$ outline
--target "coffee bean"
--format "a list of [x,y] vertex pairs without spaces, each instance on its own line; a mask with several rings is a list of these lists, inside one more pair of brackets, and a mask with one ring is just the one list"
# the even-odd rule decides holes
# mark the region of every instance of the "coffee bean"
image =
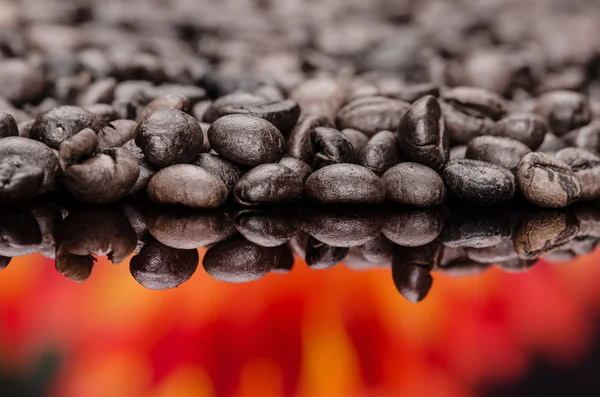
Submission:
[[460,247],[484,248],[494,246],[511,237],[511,226],[507,216],[501,211],[490,212],[482,209],[473,211],[471,208],[466,208],[462,211],[458,211],[450,216],[445,225],[443,231],[439,237],[439,241],[446,246],[455,248]]
[[282,251],[281,256],[278,263],[272,270],[272,272],[281,273],[287,273],[291,271],[294,265],[295,259],[292,252],[290,248],[286,246],[281,246]]
[[31,212],[23,210],[12,210],[10,211],[0,212],[0,255],[7,257],[15,257],[28,255],[37,252],[42,242],[42,238],[40,226]]
[[397,99],[404,101],[408,103],[413,103],[422,98],[430,95],[435,97],[439,97],[440,91],[439,87],[437,84],[430,82],[420,83],[404,85],[398,90],[391,95],[385,91],[385,87],[380,87],[380,91],[382,95],[387,96],[392,96]]
[[368,143],[369,139],[366,135],[361,132],[357,130],[351,129],[345,129],[340,132],[350,143],[352,145],[354,154],[356,159],[359,154],[367,143]]
[[72,281],[80,283],[84,281],[90,277],[92,272],[95,259],[91,256],[85,256],[75,255],[68,252],[63,247],[58,247],[56,251],[55,265],[55,269],[61,274]]
[[31,200],[38,192],[42,184],[44,177],[44,171],[40,168],[36,166],[25,164],[13,164],[5,162],[0,164],[0,202],[5,203],[17,203]]
[[308,233],[321,242],[334,247],[352,247],[361,245],[375,238],[380,232],[382,225],[382,220],[377,214],[369,212],[345,211],[339,211],[329,210],[309,213],[306,217],[305,225],[305,229]]
[[324,116],[313,116],[309,115],[301,118],[289,135],[287,141],[288,154],[293,157],[297,158],[309,163],[312,163],[312,155],[311,132],[318,127],[328,127],[330,124]]
[[205,111],[204,116],[201,120],[207,123],[214,123],[218,118],[222,116],[221,110],[226,107],[247,106],[264,104],[268,101],[264,98],[254,94],[243,92],[235,92],[230,94],[222,96],[211,103],[207,110]]
[[537,151],[543,153],[554,154],[558,151],[566,147],[567,147],[566,141],[562,139],[557,137],[553,133],[548,132],[545,136],[542,144]]
[[131,154],[138,160],[138,164],[140,168],[140,172],[138,177],[133,187],[129,191],[128,195],[134,195],[146,190],[147,185],[151,178],[155,175],[156,171],[150,164],[148,164],[140,148],[135,145],[135,141],[132,139],[123,145],[122,148],[127,151]]
[[396,134],[389,131],[380,131],[372,137],[359,153],[357,159],[357,163],[362,166],[369,169],[379,176],[380,176],[391,167],[395,165],[400,161],[400,157],[397,143]]
[[517,176],[519,185],[522,192],[527,199],[533,203],[542,207],[551,208],[560,208],[565,207],[579,200],[581,193],[581,186],[575,175],[569,166],[561,161],[547,154],[541,153],[530,153],[522,158],[517,171]]
[[249,241],[264,247],[277,247],[284,244],[299,232],[302,226],[301,220],[297,212],[293,211],[278,210],[274,211],[262,210],[264,211],[244,211],[235,218],[235,226],[241,235]]
[[493,164],[481,161],[464,159],[465,160],[452,160],[447,163],[442,173],[442,177],[447,187],[453,195],[460,199],[476,205],[492,205],[507,202],[514,196],[516,188],[516,181],[514,175],[506,168]]
[[12,136],[19,136],[19,129],[16,121],[9,113],[0,112],[0,139]]
[[310,166],[301,160],[293,157],[283,157],[278,163],[290,169],[295,172],[301,178],[303,185],[307,178],[312,174],[313,170]]
[[157,204],[180,205],[188,207],[208,209],[215,208],[225,203],[227,196],[227,188],[221,179],[203,168],[197,166],[185,164],[178,164],[163,169],[156,173],[151,179],[148,184],[147,193],[150,200]]
[[313,167],[317,169],[333,164],[350,163],[354,160],[354,152],[351,144],[340,132],[334,129],[325,127],[316,127],[311,133],[311,138],[313,157]]
[[98,126],[103,127],[115,120],[119,119],[119,114],[115,108],[110,104],[106,104],[100,103],[84,107],[84,109],[92,113],[96,116]]
[[450,149],[449,160],[464,159],[465,159],[466,155],[467,147],[466,145],[459,145],[461,146],[456,146]]
[[309,237],[305,251],[305,260],[308,266],[312,269],[321,270],[333,267],[342,261],[348,254],[350,248],[344,247],[333,247],[319,241],[313,237]]
[[242,114],[261,118],[266,120],[273,124],[286,137],[296,124],[300,115],[300,109],[297,103],[291,100],[285,100],[283,101],[269,102],[265,104],[228,106],[222,107],[218,110],[219,117],[234,114]]
[[174,288],[189,280],[198,267],[199,259],[198,251],[195,249],[178,249],[166,246],[157,241],[146,244],[139,253],[130,260],[130,270],[131,274],[136,281],[147,289],[156,290],[162,290]]
[[98,132],[98,149],[105,149],[117,147],[121,147],[129,141],[135,139],[137,125],[134,121],[121,119],[112,121]]
[[562,149],[565,145],[586,149],[600,154],[600,121],[592,121],[590,124],[574,130],[564,135],[562,141],[564,141],[562,147],[558,147],[555,151]]
[[246,167],[254,167],[266,163],[276,162],[280,160],[285,150],[285,141],[280,131],[266,120],[256,117],[244,115],[230,115],[222,117],[212,124],[208,132],[211,147],[220,155],[238,165]]
[[58,149],[62,142],[86,128],[90,128],[94,130],[98,130],[99,124],[95,114],[78,107],[72,106],[61,106],[37,117],[35,122],[32,127],[30,132],[33,139],[43,142],[52,149]]
[[0,270],[2,270],[6,268],[10,263],[12,259],[13,258],[9,257],[0,256]]
[[452,107],[468,115],[480,118],[489,118],[494,120],[498,120],[506,115],[507,111],[507,106],[502,97],[490,91],[481,88],[464,86],[462,87],[457,87],[447,90],[442,93],[442,99]]
[[546,122],[543,118],[535,114],[516,114],[504,118],[491,125],[487,132],[489,135],[514,139],[521,142],[526,145],[532,150],[538,149],[541,145],[548,129]]
[[448,137],[445,131],[444,122],[439,104],[433,96],[426,96],[415,102],[412,106],[405,114],[400,123],[398,134],[398,143],[402,156],[408,160],[420,163],[439,170],[446,162],[449,156],[449,150]]
[[23,121],[19,123],[18,124],[18,136],[25,138],[31,138],[31,129],[34,123],[35,123],[35,119],[31,119],[29,120]]
[[473,116],[455,108],[446,103],[442,102],[440,105],[443,115],[446,132],[452,145],[467,145],[473,138],[487,134],[494,124],[492,119]]
[[400,246],[415,247],[428,244],[436,239],[442,231],[444,222],[440,210],[416,210],[386,214],[382,232],[385,237]]
[[576,148],[565,148],[556,153],[555,157],[570,167],[573,171],[581,187],[581,191],[580,200],[585,201],[591,201],[600,199],[600,157],[584,149]]
[[532,259],[536,259],[556,250],[568,242],[575,238],[579,230],[579,223],[575,217],[565,212],[538,211],[529,214],[519,227],[516,232],[514,239],[514,245],[519,258],[527,260]]
[[243,174],[243,173],[238,166],[220,156],[208,153],[200,153],[192,163],[192,164],[203,168],[222,180],[227,189],[228,193],[232,191],[233,188]]
[[264,247],[243,239],[234,239],[218,243],[207,250],[203,259],[203,267],[209,275],[217,280],[235,283],[247,282],[259,279],[265,275],[278,264],[282,251],[282,247]]
[[316,171],[307,178],[305,185],[305,193],[310,200],[320,203],[329,204],[379,204],[385,200],[385,186],[381,179],[371,171],[361,166],[350,164],[337,164],[328,166]]
[[148,116],[137,126],[135,139],[136,145],[141,148],[148,163],[157,168],[164,168],[176,164],[191,162],[199,153],[202,147],[203,135],[200,125],[195,119],[179,110],[160,110],[152,113]]
[[294,88],[290,93],[289,97],[299,104],[302,116],[307,116],[324,117],[330,125],[334,125],[336,115],[346,100],[347,88],[343,82],[329,77],[318,77],[306,80]]
[[591,112],[589,100],[580,93],[569,91],[553,91],[544,94],[538,98],[534,111],[536,113],[544,118],[552,132],[556,135],[560,137],[572,130],[585,125],[589,123],[591,119]]
[[145,118],[152,113],[161,110],[179,110],[186,113],[188,112],[190,107],[189,100],[185,97],[181,95],[173,94],[166,94],[155,99],[148,104],[139,112],[138,117],[138,122],[142,121]]
[[508,238],[493,246],[482,248],[467,248],[466,251],[467,256],[472,260],[479,263],[490,264],[512,261],[518,257],[512,240]]
[[470,159],[483,161],[501,166],[515,173],[520,160],[524,156],[532,151],[524,144],[518,141],[509,138],[489,136],[481,136],[472,140],[467,147],[466,158]]
[[254,168],[240,178],[233,190],[234,198],[239,205],[250,206],[262,204],[285,203],[296,201],[301,197],[303,188],[301,179],[299,175],[290,169],[280,164],[264,164]]
[[339,129],[344,129],[349,128],[358,130],[370,137],[383,130],[397,131],[400,121],[410,106],[407,102],[394,99],[382,97],[367,97],[357,99],[344,106],[338,113],[336,119],[336,124]]
[[406,162],[397,165],[386,171],[382,178],[385,185],[388,199],[406,205],[417,207],[429,207],[443,204],[446,197],[446,188],[442,179],[435,171],[428,167],[421,164]]
[[84,107],[100,103],[107,104],[111,103],[114,98],[114,92],[118,82],[113,78],[106,78],[95,82],[90,85],[82,92],[78,96],[76,101],[79,106]]
[[411,303],[417,303],[423,300],[427,296],[432,285],[433,280],[430,274],[431,269],[439,263],[443,251],[438,243],[431,243],[421,247],[403,247],[395,252],[392,263],[392,278],[399,293]]
[[39,99],[45,89],[46,81],[42,65],[35,62],[17,58],[3,58],[0,63],[0,95],[15,104],[20,104],[28,102],[34,102]]

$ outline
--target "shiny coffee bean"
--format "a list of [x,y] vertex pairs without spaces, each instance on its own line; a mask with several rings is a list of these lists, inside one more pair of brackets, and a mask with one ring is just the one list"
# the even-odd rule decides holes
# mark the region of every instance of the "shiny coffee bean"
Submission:
[[200,153],[191,164],[201,167],[222,180],[228,192],[231,192],[233,188],[243,174],[239,167],[231,162],[220,156],[208,153]]
[[328,204],[377,204],[382,203],[385,199],[385,186],[382,180],[375,174],[371,171],[363,167],[352,164],[335,164],[319,169],[309,176],[304,187],[306,196],[311,200],[319,203]]
[[446,103],[442,102],[440,105],[444,120],[446,132],[452,145],[466,145],[473,139],[479,136],[486,135],[490,128],[494,125],[494,120],[487,118],[482,118],[470,115],[459,110]]
[[589,123],[591,119],[591,113],[590,104],[588,98],[579,93],[571,91],[553,91],[542,95],[537,100],[534,112],[543,117],[551,131],[556,135],[560,137],[572,130],[585,125]]
[[325,116],[316,116],[308,115],[301,118],[290,133],[287,139],[287,153],[292,157],[300,159],[308,163],[312,163],[312,151],[311,134],[314,129],[318,127],[328,127],[331,125]]
[[265,211],[242,211],[235,219],[235,226],[239,233],[249,241],[264,247],[277,247],[284,244],[298,233],[302,226],[302,222],[297,212],[293,211],[278,210],[272,211],[267,210]]
[[32,127],[30,133],[32,138],[42,142],[53,149],[58,149],[62,142],[86,128],[90,128],[96,131],[100,128],[96,115],[91,112],[75,106],[60,106],[52,110],[37,117],[35,122]]
[[581,187],[580,201],[591,201],[600,199],[600,157],[584,149],[576,148],[565,148],[556,153],[555,158],[568,165],[573,171]]
[[243,239],[233,238],[233,239],[221,242],[209,248],[206,252],[203,259],[203,267],[209,275],[217,280],[235,283],[247,282],[259,279],[264,276],[279,263],[282,252],[282,247],[264,247]]
[[443,204],[446,197],[446,188],[442,179],[435,171],[428,167],[421,164],[407,162],[396,165],[385,172],[382,177],[384,183],[386,188],[387,198],[395,202],[410,206],[419,207],[429,207]]
[[441,257],[442,251],[439,244],[432,243],[425,246],[419,247],[404,247],[396,251],[393,257],[392,266],[392,278],[398,292],[411,303],[417,303],[423,300],[428,294],[433,282],[430,272],[433,267],[438,263]]
[[180,95],[174,94],[167,94],[158,97],[152,101],[141,110],[138,115],[138,122],[142,121],[145,118],[152,113],[161,110],[179,110],[186,113],[188,112],[190,107],[189,100],[185,97]]
[[574,216],[565,212],[539,211],[528,214],[517,230],[514,239],[514,245],[519,258],[527,260],[532,259],[536,259],[556,250],[570,241],[575,238],[579,230],[579,222]]
[[301,179],[303,184],[313,171],[313,168],[306,163],[299,159],[292,157],[283,157],[278,163],[290,169],[295,172]]
[[147,187],[147,194],[151,201],[158,204],[177,205],[182,205],[187,207],[209,209],[218,207],[225,203],[228,194],[227,189],[223,181],[218,177],[206,170],[197,166],[185,164],[178,164],[163,169],[156,173],[150,180]]
[[266,120],[256,117],[244,115],[229,115],[220,118],[212,124],[208,132],[211,147],[220,155],[238,165],[245,167],[254,167],[266,163],[276,162],[280,160],[285,150],[285,142],[282,134],[278,129]]
[[[565,145],[586,149],[600,154],[600,121],[597,120],[590,123],[590,124],[574,130],[568,133],[562,137],[564,142],[563,147]],[[562,149],[562,147],[556,150]]]
[[468,115],[480,118],[489,118],[494,120],[498,120],[506,115],[507,111],[507,106],[502,97],[490,91],[481,88],[464,86],[449,89],[442,93],[442,99],[454,108]]
[[296,201],[302,196],[303,186],[302,180],[298,174],[292,170],[280,164],[263,164],[254,168],[242,176],[238,181],[233,190],[233,197],[238,204],[245,206],[251,206],[265,204],[287,203]]
[[346,210],[342,212],[331,210],[326,211],[317,211],[308,213],[305,222],[305,231],[320,241],[328,245],[336,247],[352,247],[361,245],[375,238],[380,232],[382,225],[382,221],[381,217],[374,213],[368,212],[359,212]]
[[503,203],[508,201],[514,196],[516,188],[516,181],[514,175],[507,169],[497,165],[481,161],[464,159],[465,160],[452,160],[446,164],[442,174],[442,178],[450,192],[459,199],[473,204],[482,205],[491,205]]
[[318,77],[306,80],[294,88],[290,93],[289,98],[298,103],[303,116],[307,116],[324,117],[330,125],[334,125],[336,116],[338,112],[346,100],[347,89],[343,81],[340,81],[330,77]]
[[336,124],[339,129],[344,129],[348,128],[360,131],[370,137],[383,130],[396,131],[401,119],[410,106],[407,102],[384,97],[366,97],[357,99],[344,106],[338,113],[336,119]]
[[398,132],[398,143],[402,156],[407,160],[423,164],[434,169],[440,169],[449,160],[449,139],[445,127],[440,106],[437,100],[432,96],[426,96],[414,103],[401,120]]
[[489,135],[514,139],[521,142],[529,147],[533,151],[537,150],[541,145],[548,129],[547,125],[544,119],[538,115],[529,113],[531,114],[518,114],[508,116],[498,121],[490,127],[487,131]]
[[445,224],[444,229],[438,240],[446,246],[454,248],[460,247],[483,248],[494,246],[510,238],[512,232],[510,223],[508,218],[504,212],[500,211],[474,210],[465,208],[465,209],[452,214]]
[[221,107],[218,112],[219,117],[234,114],[242,114],[261,118],[270,122],[286,136],[296,124],[300,115],[300,108],[296,102],[292,100],[284,100],[282,101],[270,102],[262,104],[250,105],[237,105]]
[[315,169],[319,169],[332,164],[352,163],[354,159],[354,153],[353,148],[349,141],[338,131],[334,129],[325,127],[316,127],[311,133],[311,139],[313,158],[312,164]]
[[520,161],[523,156],[532,151],[524,144],[518,141],[509,138],[489,136],[482,136],[474,139],[469,143],[466,153],[466,158],[470,159],[483,161],[501,166],[513,172],[515,172]]
[[395,133],[388,131],[380,131],[371,138],[358,154],[357,163],[362,166],[369,169],[379,176],[380,176],[391,167],[400,162],[400,157]]
[[19,129],[16,121],[13,116],[9,114],[4,112],[0,112],[0,139],[12,136],[19,136]]
[[112,121],[109,123],[98,132],[98,149],[105,149],[117,147],[121,147],[129,141],[135,139],[137,125],[134,121],[121,119]]
[[174,288],[189,280],[198,267],[199,259],[198,251],[195,249],[178,249],[166,246],[157,241],[154,241],[147,244],[141,249],[140,253],[132,258],[130,262],[130,270],[131,274],[136,281],[147,289],[156,290],[164,290]]
[[383,235],[392,242],[401,246],[414,247],[425,245],[435,240],[441,233],[444,225],[444,221],[441,212],[436,209],[430,209],[428,210],[418,210],[386,214],[382,230]]
[[348,255],[349,249],[348,247],[333,247],[319,241],[313,237],[309,237],[305,251],[305,261],[310,268],[318,270],[327,269],[333,267],[342,261]]
[[547,154],[541,153],[530,153],[522,158],[517,171],[517,177],[520,188],[524,196],[533,203],[539,206],[549,208],[560,208],[565,207],[579,200],[581,193],[581,185],[573,172],[569,166],[561,161]]
[[141,148],[147,162],[155,168],[164,168],[176,164],[189,163],[198,155],[202,148],[203,133],[199,124],[195,119],[179,110],[160,110],[152,113],[148,116],[137,126],[135,140],[136,145]]
[[0,203],[19,203],[28,201],[34,198],[41,188],[44,177],[44,170],[36,166],[27,164],[13,164],[8,162],[0,163]]
[[254,94],[243,92],[235,92],[230,94],[222,96],[211,103],[207,110],[205,112],[202,121],[210,124],[215,122],[218,118],[222,116],[221,109],[228,107],[259,105],[268,102],[265,98]]

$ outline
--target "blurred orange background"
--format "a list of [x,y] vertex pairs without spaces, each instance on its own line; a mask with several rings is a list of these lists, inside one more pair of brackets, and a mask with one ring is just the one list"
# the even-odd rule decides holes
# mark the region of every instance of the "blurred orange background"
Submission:
[[114,266],[101,258],[88,281],[77,285],[54,270],[54,261],[38,256],[15,258],[0,274],[0,366],[5,374],[25,373],[44,352],[54,352],[59,360],[46,395],[59,397],[214,396],[309,396],[313,397],[360,396],[410,396],[475,397],[483,384],[514,381],[525,375],[534,356],[540,356],[558,366],[571,366],[583,359],[594,340],[600,304],[600,266],[600,251],[564,264],[539,263],[526,273],[510,274],[494,267],[480,275],[456,278],[435,272],[433,288],[423,302],[415,305],[404,300],[395,289],[389,269],[354,271],[341,266],[317,272],[298,259],[290,274],[270,274],[260,280],[243,284],[229,284],[211,279],[200,266],[192,279],[172,291],[147,291],[130,276],[128,262]]

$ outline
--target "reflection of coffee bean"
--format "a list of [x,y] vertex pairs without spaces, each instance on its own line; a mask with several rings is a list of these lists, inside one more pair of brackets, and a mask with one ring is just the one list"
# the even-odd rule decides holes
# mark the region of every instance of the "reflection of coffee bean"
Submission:
[[575,217],[570,214],[562,212],[541,211],[529,214],[516,231],[514,242],[515,247],[520,259],[536,259],[557,249],[573,239],[579,231],[579,223]]

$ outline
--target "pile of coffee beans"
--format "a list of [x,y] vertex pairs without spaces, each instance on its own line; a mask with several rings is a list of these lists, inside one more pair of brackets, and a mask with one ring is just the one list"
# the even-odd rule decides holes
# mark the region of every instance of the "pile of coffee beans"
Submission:
[[322,204],[375,205],[385,202],[419,208],[436,207],[450,200],[485,206],[528,201],[544,208],[564,208],[578,201],[593,202],[600,199],[600,24],[600,10],[592,0],[478,1],[416,0],[230,1],[191,0],[135,1],[48,0],[41,5],[29,0],[0,4],[0,204],[20,204],[62,190],[86,204],[110,204],[129,197],[148,197],[153,203],[210,210],[231,203],[245,207],[292,203],[302,200]]

